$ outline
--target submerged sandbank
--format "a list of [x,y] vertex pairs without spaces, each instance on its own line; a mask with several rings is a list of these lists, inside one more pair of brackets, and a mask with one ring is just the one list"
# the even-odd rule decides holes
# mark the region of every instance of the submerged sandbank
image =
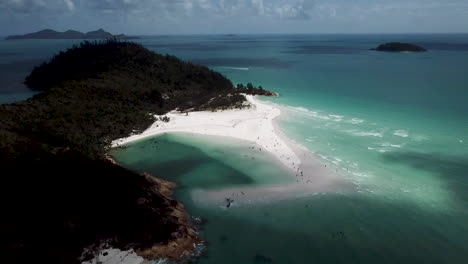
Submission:
[[268,184],[239,186],[230,188],[225,188],[212,190],[208,189],[194,189],[190,194],[193,202],[199,205],[214,206],[222,208],[226,208],[227,202],[227,198],[234,202],[230,203],[230,207],[243,206],[251,204],[260,204],[301,197],[315,195],[320,195],[331,192],[338,193],[348,192],[352,187],[351,183],[347,181],[337,172],[328,166],[313,153],[285,137],[280,130],[276,130],[278,135],[291,149],[302,162],[293,170],[285,170],[285,176],[289,174],[292,178],[290,182],[274,183]]

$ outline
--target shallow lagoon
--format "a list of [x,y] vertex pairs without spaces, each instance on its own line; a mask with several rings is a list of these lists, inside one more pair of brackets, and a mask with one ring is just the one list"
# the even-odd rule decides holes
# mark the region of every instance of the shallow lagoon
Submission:
[[327,192],[279,201],[246,203],[234,203],[227,209],[223,202],[215,204],[192,200],[192,191],[202,189],[244,188],[259,187],[266,184],[287,184],[290,180],[290,175],[280,167],[276,167],[270,155],[255,153],[255,159],[244,157],[249,154],[248,144],[230,140],[211,140],[207,137],[187,134],[173,134],[150,139],[132,144],[126,149],[117,149],[112,153],[117,160],[125,166],[138,171],[151,173],[179,183],[175,196],[183,202],[191,214],[203,220],[201,234],[207,241],[207,248],[197,263],[404,263],[429,263],[464,262],[468,248],[467,239],[468,230],[464,220],[468,215],[465,209],[454,206],[420,203],[402,199],[399,192],[384,195],[369,191],[360,191],[341,193]]

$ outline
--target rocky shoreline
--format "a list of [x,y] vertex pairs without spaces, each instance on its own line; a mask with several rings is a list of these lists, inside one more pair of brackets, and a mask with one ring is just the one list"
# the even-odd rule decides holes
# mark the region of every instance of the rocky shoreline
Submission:
[[[136,253],[140,256],[148,260],[161,259],[161,258],[175,261],[183,259],[187,257],[192,257],[198,255],[197,246],[204,242],[198,235],[192,222],[189,214],[182,203],[171,198],[174,189],[177,185],[172,182],[162,180],[145,173],[144,176],[148,183],[152,183],[153,185],[151,189],[156,193],[162,194],[161,195],[171,201],[171,206],[173,210],[170,215],[178,225],[178,230],[172,233],[173,240],[164,245],[158,244],[146,249],[137,249]],[[147,201],[141,200],[141,204]]]
[[[167,259],[173,261],[178,261],[197,256],[199,253],[197,247],[205,242],[197,234],[195,223],[194,225],[191,215],[186,210],[184,206],[181,202],[172,199],[173,192],[177,185],[176,183],[157,178],[147,173],[140,174],[148,184],[147,189],[155,194],[161,195],[164,198],[169,201],[172,212],[168,215],[178,225],[178,230],[171,234],[173,238],[172,240],[165,244],[157,243],[150,247],[138,249],[134,249],[137,255],[147,260]],[[141,206],[144,205],[151,207],[148,200],[142,197],[138,199],[137,203]],[[117,166],[121,166],[114,158],[107,153],[106,158],[111,162]]]

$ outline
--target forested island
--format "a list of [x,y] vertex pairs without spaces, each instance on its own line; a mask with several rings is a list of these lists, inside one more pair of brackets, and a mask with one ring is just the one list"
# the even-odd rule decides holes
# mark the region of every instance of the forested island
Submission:
[[50,263],[75,263],[92,258],[94,253],[105,245],[121,249],[135,249],[138,254],[148,259],[161,258],[177,260],[195,253],[194,245],[202,242],[182,204],[169,197],[174,184],[157,179],[154,175],[139,174],[119,166],[106,154],[113,140],[143,131],[155,121],[154,114],[162,115],[176,109],[180,111],[211,110],[246,107],[244,94],[277,95],[251,84],[235,86],[222,75],[205,67],[182,61],[173,56],[156,54],[135,43],[113,40],[100,42],[85,42],[57,55],[34,69],[24,82],[31,89],[43,92],[25,101],[12,104],[0,105],[0,159],[2,163],[2,214],[0,230],[2,260],[6,263],[34,263],[41,260]]
[[397,42],[390,42],[392,43],[387,43],[379,45],[377,48],[371,49],[372,50],[388,52],[424,52],[428,51],[424,48],[414,44]]
[[114,35],[102,29],[97,30],[84,33],[74,30],[68,30],[64,32],[60,32],[50,29],[45,29],[40,31],[32,33],[21,35],[12,35],[7,37],[6,40],[25,39],[106,39],[110,38],[125,39],[132,39],[136,37],[130,37],[123,34]]

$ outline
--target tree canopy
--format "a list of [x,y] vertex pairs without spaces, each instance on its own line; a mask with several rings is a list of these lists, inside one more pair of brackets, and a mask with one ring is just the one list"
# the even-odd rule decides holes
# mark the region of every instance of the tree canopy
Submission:
[[[0,105],[0,159],[2,163],[2,189],[0,202],[3,210],[0,225],[0,251],[9,263],[31,263],[39,259],[46,259],[50,263],[76,263],[83,247],[104,240],[120,248],[130,247],[143,248],[160,243],[167,243],[175,233],[183,234],[188,231],[180,226],[179,220],[170,215],[177,203],[157,192],[158,185],[143,176],[114,164],[106,159],[106,152],[111,141],[140,132],[154,122],[154,114],[164,114],[171,110],[208,110],[242,107],[245,97],[239,93],[261,94],[264,90],[251,85],[234,87],[230,81],[220,74],[205,67],[182,61],[173,56],[156,54],[138,44],[113,40],[101,42],[86,42],[58,54],[32,71],[24,83],[31,88],[42,92],[25,101],[12,104]],[[139,204],[135,201],[149,201]]]

